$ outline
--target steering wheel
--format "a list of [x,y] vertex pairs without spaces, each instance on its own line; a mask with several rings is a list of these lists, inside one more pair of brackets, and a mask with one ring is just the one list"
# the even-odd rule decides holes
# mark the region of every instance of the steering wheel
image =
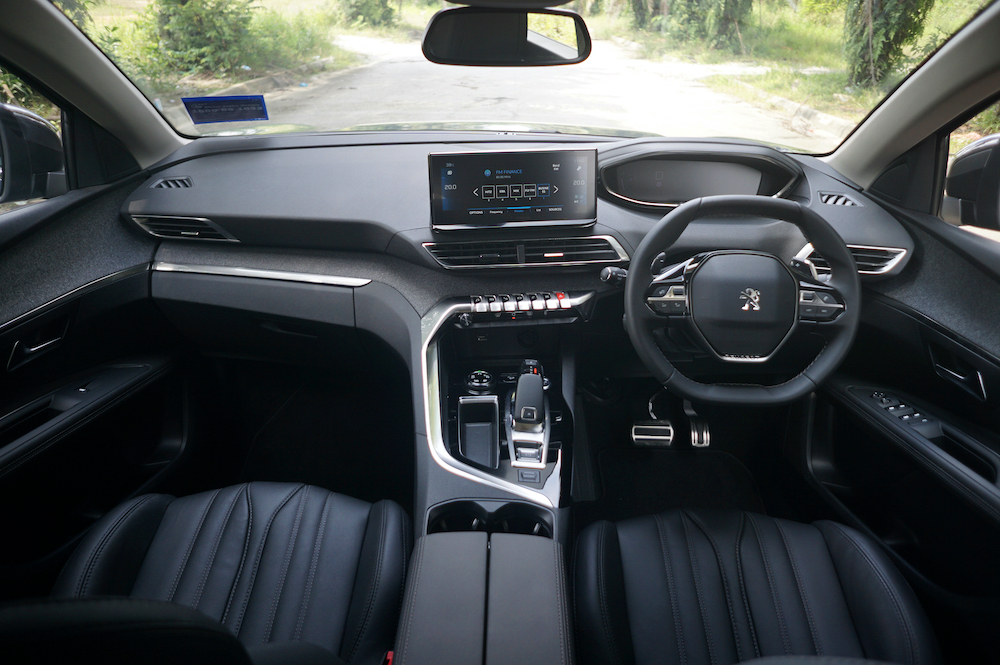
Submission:
[[[855,260],[841,237],[818,213],[793,201],[760,196],[714,196],[691,200],[666,214],[643,239],[631,261],[625,286],[625,327],[639,356],[658,381],[669,391],[691,400],[750,405],[778,404],[793,401],[813,391],[847,355],[856,334],[860,318],[861,288]],[[768,218],[788,222],[798,227],[831,267],[830,279],[824,282],[815,274],[797,274],[777,256],[751,250],[723,250],[708,252],[654,274],[654,262],[659,265],[658,255],[671,247],[690,223],[700,218],[736,215]],[[815,358],[802,372],[783,383],[772,386],[697,382],[681,374],[658,348],[653,333],[667,325],[688,324],[695,342],[722,363],[767,363],[800,326],[811,326],[826,342]]]

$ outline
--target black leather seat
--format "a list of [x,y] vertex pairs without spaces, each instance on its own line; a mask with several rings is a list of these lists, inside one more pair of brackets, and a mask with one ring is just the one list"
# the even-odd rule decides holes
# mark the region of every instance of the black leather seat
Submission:
[[52,595],[65,598],[118,596],[170,602],[194,608],[219,622],[249,648],[274,643],[311,643],[327,649],[349,663],[379,663],[394,641],[410,548],[410,523],[404,511],[394,502],[382,501],[373,505],[309,485],[256,482],[180,498],[159,494],[143,495],[118,506],[96,524],[69,560],[57,582]]
[[583,663],[633,664],[662,663],[725,665],[766,656],[811,655],[865,658],[909,665],[932,665],[940,660],[932,630],[912,590],[882,550],[861,532],[825,520],[808,525],[737,511],[675,511],[614,523],[603,521],[588,526],[578,538],[574,576],[579,660]]

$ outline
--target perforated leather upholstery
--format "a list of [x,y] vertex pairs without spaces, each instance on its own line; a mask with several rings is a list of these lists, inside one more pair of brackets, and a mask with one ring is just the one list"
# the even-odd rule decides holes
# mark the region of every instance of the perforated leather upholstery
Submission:
[[397,624],[410,545],[410,523],[400,506],[388,501],[371,504],[308,485],[255,482],[180,498],[155,494],[138,497],[117,507],[96,524],[66,565],[54,589],[54,596],[83,598],[112,595],[171,602],[192,607],[219,621],[248,648],[270,643],[302,641],[325,647],[349,663],[378,663],[392,644]]
[[912,590],[879,547],[859,532],[826,520],[809,525],[736,511],[675,511],[614,523],[603,521],[588,526],[578,538],[574,575],[579,660],[583,663],[635,664],[660,663],[724,665],[766,656],[809,655],[866,658],[910,665],[931,665],[940,661],[932,630]]

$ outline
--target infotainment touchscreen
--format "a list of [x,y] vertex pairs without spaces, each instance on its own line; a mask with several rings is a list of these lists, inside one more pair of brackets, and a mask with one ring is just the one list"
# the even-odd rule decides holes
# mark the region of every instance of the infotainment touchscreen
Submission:
[[595,176],[596,150],[560,150],[552,151],[490,152],[433,154],[429,156],[433,228],[440,230],[508,226],[581,225],[593,223],[596,218]]

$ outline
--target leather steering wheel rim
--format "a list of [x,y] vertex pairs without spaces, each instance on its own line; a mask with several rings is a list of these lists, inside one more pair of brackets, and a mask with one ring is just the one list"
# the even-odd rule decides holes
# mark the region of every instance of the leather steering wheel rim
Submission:
[[[846,356],[854,340],[860,320],[861,286],[856,264],[845,242],[832,226],[816,212],[794,201],[760,196],[714,196],[691,200],[668,213],[647,233],[631,260],[625,287],[625,327],[640,358],[653,375],[666,389],[689,400],[748,405],[778,404],[796,400],[815,390],[834,370]],[[812,362],[799,374],[783,383],[771,386],[711,384],[698,382],[681,374],[663,354],[653,338],[652,328],[657,316],[646,306],[646,292],[654,276],[651,267],[655,257],[673,245],[691,222],[701,218],[733,215],[767,218],[788,222],[798,227],[831,267],[831,278],[826,284],[837,292],[843,300],[844,311],[836,320],[822,323],[827,342]],[[660,318],[661,328],[667,322]]]

